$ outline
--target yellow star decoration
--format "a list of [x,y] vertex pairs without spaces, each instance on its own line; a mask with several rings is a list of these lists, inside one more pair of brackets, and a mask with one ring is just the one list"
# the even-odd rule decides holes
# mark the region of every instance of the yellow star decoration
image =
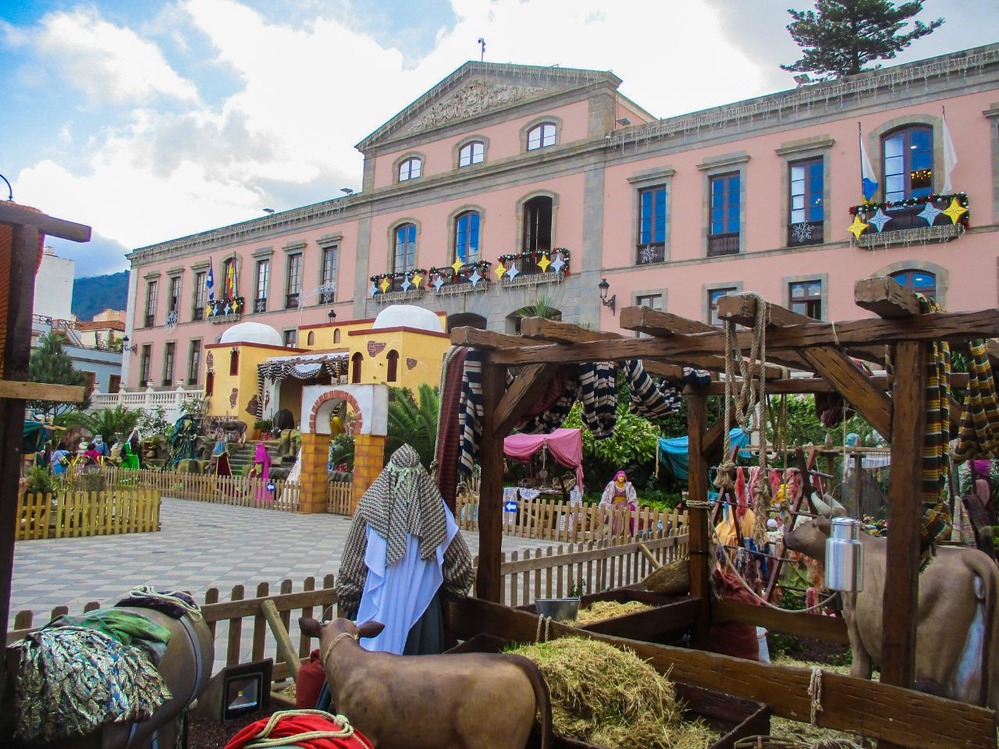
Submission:
[[415,287],[419,287],[423,280],[423,276],[418,273],[412,276],[411,281]]
[[858,212],[855,216],[854,221],[848,229],[855,237],[858,241],[863,232],[868,226],[868,224],[862,221]]
[[506,267],[503,264],[501,260],[494,271],[500,280],[507,271]]
[[386,293],[389,288],[391,287],[391,283],[387,277],[384,277],[379,285],[379,287],[383,293]]
[[450,267],[452,267],[456,276],[459,273],[464,264],[460,258],[456,258],[456,260],[452,263]]
[[542,270],[542,272],[546,272],[551,263],[547,256],[542,256],[541,260],[539,260],[537,264]]
[[952,223],[956,224],[960,218],[962,214],[966,213],[967,209],[961,206],[956,198],[953,198],[948,208],[943,213],[947,215],[952,219]]

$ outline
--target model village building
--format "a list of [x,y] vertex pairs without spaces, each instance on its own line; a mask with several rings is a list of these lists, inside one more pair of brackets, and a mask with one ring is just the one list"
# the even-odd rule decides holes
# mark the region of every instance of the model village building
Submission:
[[[643,305],[713,324],[716,299],[729,291],[753,291],[811,317],[836,321],[869,315],[852,304],[855,281],[880,274],[929,294],[950,311],[977,309],[999,303],[999,44],[795,89],[661,120],[617,92],[621,80],[610,72],[474,62],[462,66],[357,145],[364,157],[363,187],[359,192],[132,251],[123,388],[153,392],[182,388],[210,396],[210,413],[252,420],[293,404],[301,388],[328,379],[335,383],[437,384],[449,329],[462,324],[515,333],[520,318],[544,305],[566,321],[615,332],[621,306]],[[402,314],[379,318],[379,313],[400,304],[433,312],[429,317]],[[862,148],[871,164],[868,200],[862,190]]]

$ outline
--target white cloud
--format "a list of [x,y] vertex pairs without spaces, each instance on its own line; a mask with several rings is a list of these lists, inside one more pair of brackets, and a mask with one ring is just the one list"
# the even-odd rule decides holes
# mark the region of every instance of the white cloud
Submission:
[[56,68],[73,85],[87,94],[93,104],[99,105],[109,102],[117,104],[146,103],[158,96],[189,102],[197,101],[197,91],[193,84],[179,76],[169,65],[156,45],[142,38],[133,30],[114,25],[104,20],[94,8],[78,8],[70,12],[57,12],[45,16],[35,42],[37,55],[45,64]]

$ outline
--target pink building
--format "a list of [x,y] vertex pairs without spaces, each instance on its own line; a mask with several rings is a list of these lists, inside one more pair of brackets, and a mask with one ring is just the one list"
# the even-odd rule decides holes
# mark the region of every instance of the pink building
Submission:
[[[641,304],[711,323],[716,297],[730,290],[754,291],[816,319],[850,319],[868,315],[853,304],[854,281],[881,273],[930,294],[951,311],[983,308],[999,302],[999,44],[659,120],[617,92],[621,80],[608,72],[468,62],[358,144],[364,156],[363,189],[357,193],[132,251],[127,332],[136,349],[127,356],[123,386],[203,387],[203,353],[233,322],[254,321],[273,327],[287,346],[296,347],[300,330],[328,323],[331,309],[340,321],[374,319],[383,305],[407,302],[444,314],[450,326],[470,324],[513,333],[520,315],[539,303],[558,309],[563,320],[617,330],[616,308]],[[861,143],[869,158],[876,189],[863,208]],[[213,277],[214,306],[208,300],[208,274]],[[601,279],[608,303],[601,304]]]

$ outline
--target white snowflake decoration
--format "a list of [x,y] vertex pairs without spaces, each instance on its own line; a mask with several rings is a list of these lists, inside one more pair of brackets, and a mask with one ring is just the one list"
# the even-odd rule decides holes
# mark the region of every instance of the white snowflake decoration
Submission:
[[650,245],[641,248],[640,253],[641,263],[646,264],[656,262],[659,254],[656,248]]
[[806,222],[800,222],[802,223],[797,223],[792,226],[792,236],[795,243],[802,243],[811,239],[812,237],[812,225]]

